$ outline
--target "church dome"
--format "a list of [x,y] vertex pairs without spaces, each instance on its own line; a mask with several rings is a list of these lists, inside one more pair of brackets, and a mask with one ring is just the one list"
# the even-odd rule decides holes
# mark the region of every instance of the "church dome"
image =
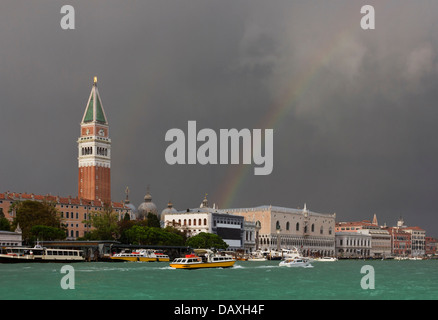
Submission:
[[173,209],[173,204],[169,201],[168,205],[161,213],[161,220],[164,221],[166,213],[167,214],[175,213],[179,212],[174,208]]
[[148,189],[147,193],[144,198],[144,202],[140,204],[137,210],[137,218],[139,219],[143,219],[147,218],[148,213],[152,213],[158,216],[158,213],[156,205],[152,202],[152,197]]

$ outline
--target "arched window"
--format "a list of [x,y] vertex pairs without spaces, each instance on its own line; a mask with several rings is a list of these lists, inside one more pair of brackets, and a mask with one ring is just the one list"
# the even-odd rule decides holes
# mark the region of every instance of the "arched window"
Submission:
[[193,225],[196,226],[196,219],[193,220]]
[[276,229],[279,230],[280,228],[280,223],[278,220],[276,223]]
[[187,225],[187,221],[188,220],[184,219],[184,226]]
[[289,230],[290,228],[290,224],[288,221],[286,224],[286,230]]
[[330,227],[329,230],[329,235],[333,234],[332,233],[332,227]]
[[323,234],[323,226],[321,226],[320,230],[320,234]]
[[207,219],[205,217],[204,221],[204,225],[207,225]]
[[299,230],[300,227],[298,221],[296,224],[296,231],[300,231]]
[[191,219],[188,220],[188,225],[191,226]]
[[311,232],[314,232],[314,224],[312,224],[311,227]]

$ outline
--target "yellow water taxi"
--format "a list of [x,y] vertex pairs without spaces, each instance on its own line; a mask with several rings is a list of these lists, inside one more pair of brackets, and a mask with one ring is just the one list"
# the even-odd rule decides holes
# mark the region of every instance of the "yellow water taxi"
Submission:
[[170,262],[170,267],[178,269],[188,269],[211,268],[226,268],[231,267],[235,264],[236,260],[232,256],[226,255],[223,256],[214,254],[211,250],[199,249],[195,249],[195,254],[186,255],[184,258],[176,258],[171,264]]
[[138,251],[128,252],[124,251],[120,253],[115,254],[110,257],[112,261],[121,261],[142,262],[153,262],[157,261],[162,262],[169,262],[170,260],[169,256],[163,253],[153,250],[140,250]]

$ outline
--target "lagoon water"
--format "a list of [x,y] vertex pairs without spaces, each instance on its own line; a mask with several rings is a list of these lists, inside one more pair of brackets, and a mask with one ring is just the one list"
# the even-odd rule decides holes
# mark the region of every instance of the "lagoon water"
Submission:
[[[169,263],[157,262],[148,263],[128,262],[119,263],[103,262],[79,263],[70,265],[74,268],[74,289],[62,289],[61,281],[64,276],[73,274],[61,273],[62,264],[49,263],[45,264],[0,264],[0,300],[16,299],[61,300],[65,299],[94,300],[92,299],[107,300],[117,299],[140,300],[284,300],[317,299],[354,299],[393,300],[438,299],[438,260],[414,261],[397,261],[393,260],[379,261],[350,261],[342,260],[334,262],[312,262],[313,268],[298,268],[278,267],[278,261],[255,262],[239,261],[232,268],[220,269],[175,270],[169,267]],[[361,268],[365,265],[373,266],[375,275],[375,289],[361,289],[361,279],[368,274],[361,273]]]

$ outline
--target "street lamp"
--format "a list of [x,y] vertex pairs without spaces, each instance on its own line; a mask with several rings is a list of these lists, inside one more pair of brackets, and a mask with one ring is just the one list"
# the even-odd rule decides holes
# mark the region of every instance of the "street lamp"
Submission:
[[276,230],[277,234],[277,251],[280,252],[280,247],[281,245],[280,240],[280,236],[281,228],[278,226]]

